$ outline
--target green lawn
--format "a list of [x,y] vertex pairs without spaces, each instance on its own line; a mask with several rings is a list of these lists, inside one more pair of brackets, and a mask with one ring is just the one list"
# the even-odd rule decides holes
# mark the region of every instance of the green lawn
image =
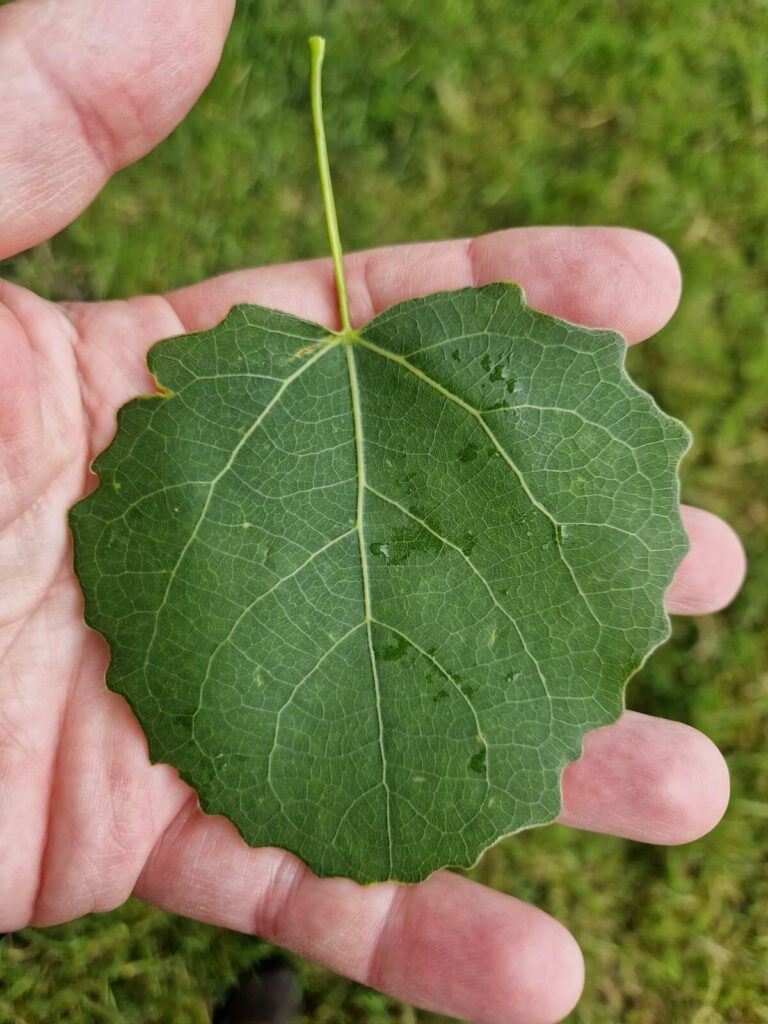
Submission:
[[[509,839],[486,856],[476,875],[558,915],[580,939],[588,959],[588,987],[573,1024],[745,1024],[768,1021],[768,678],[766,631],[768,611],[768,7],[759,0],[611,0],[444,0],[426,5],[406,0],[242,1],[221,69],[190,118],[158,151],[117,177],[82,218],[54,241],[4,266],[5,275],[55,297],[99,298],[165,288],[238,266],[326,253],[308,112],[306,36],[318,30],[328,37],[326,107],[342,232],[348,248],[540,223],[629,224],[661,235],[680,256],[687,284],[680,312],[656,342],[631,352],[630,367],[668,411],[686,420],[697,438],[684,470],[684,498],[726,515],[746,540],[752,566],[738,602],[721,615],[677,622],[673,639],[631,685],[629,705],[692,723],[714,738],[727,755],[735,785],[731,808],[717,831],[693,846],[669,850],[549,828]],[[20,932],[0,945],[0,1022],[186,1024],[206,1021],[242,967],[266,954],[264,943],[163,915],[134,902],[121,910],[53,930]],[[302,963],[309,1024],[437,1021]]]

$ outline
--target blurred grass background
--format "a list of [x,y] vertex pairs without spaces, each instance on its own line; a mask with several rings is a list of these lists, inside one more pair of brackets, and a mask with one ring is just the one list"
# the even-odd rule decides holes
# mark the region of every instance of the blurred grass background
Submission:
[[[693,846],[668,850],[550,828],[509,839],[488,854],[475,874],[490,884],[545,907],[569,925],[585,949],[589,981],[572,1024],[748,1024],[768,1021],[768,670],[766,630],[768,589],[768,8],[762,0],[634,0],[437,0],[427,5],[411,0],[293,0],[242,0],[218,75],[186,122],[153,154],[116,177],[79,221],[51,242],[4,265],[4,274],[52,297],[105,298],[163,289],[238,266],[326,254],[307,99],[307,35],[327,35],[326,110],[342,233],[347,249],[541,223],[626,224],[658,234],[677,251],[687,282],[680,312],[657,340],[630,353],[630,368],[668,410],[690,424],[697,441],[684,469],[684,498],[723,514],[738,528],[750,552],[750,575],[738,601],[722,615],[676,622],[674,638],[631,685],[630,706],[690,722],[715,739],[729,759],[735,793],[726,818],[714,833]],[[174,918],[133,902],[121,910],[50,930],[27,930],[0,943],[0,1021],[15,1024],[177,1024],[209,1021],[241,970],[271,951],[263,942]],[[410,1024],[439,1020],[298,962],[306,1003],[304,1024]]]

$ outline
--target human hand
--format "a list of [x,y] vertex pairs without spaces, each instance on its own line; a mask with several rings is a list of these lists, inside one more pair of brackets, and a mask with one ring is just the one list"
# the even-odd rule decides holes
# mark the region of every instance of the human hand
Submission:
[[[173,911],[261,935],[410,1002],[478,1022],[540,1024],[563,1017],[579,996],[583,970],[579,949],[564,927],[532,907],[445,872],[414,888],[316,879],[289,853],[248,849],[228,822],[201,814],[194,794],[168,766],[150,766],[142,732],[123,700],[105,689],[106,644],[83,625],[81,595],[73,574],[65,511],[93,484],[87,465],[113,435],[115,410],[135,394],[154,390],[143,356],[157,338],[211,327],[238,301],[258,302],[333,325],[336,317],[332,269],[326,261],[238,272],[175,293],[100,304],[54,305],[10,284],[0,283],[0,864],[0,931],[54,923],[117,906],[132,893]],[[180,120],[214,70],[232,11],[228,0],[156,5],[147,0],[71,0],[65,16],[47,2],[21,2],[0,10],[0,66],[4,68],[5,106],[0,126],[0,257],[33,245],[60,229],[88,203],[113,171],[150,149]],[[404,247],[351,256],[346,270],[354,320],[362,323],[387,305],[418,294],[500,279],[519,280],[533,306],[584,324],[617,328],[633,343],[656,332],[674,311],[680,291],[677,265],[665,246],[642,234],[624,230],[551,228],[502,232],[474,240]],[[662,844],[689,841],[715,825],[727,801],[728,783],[724,761],[706,738],[686,726],[627,712],[618,724],[589,735],[582,760],[565,770],[563,823]],[[744,573],[741,546],[726,525],[703,511],[685,509],[691,548],[667,596],[670,612],[712,612],[732,598]]]

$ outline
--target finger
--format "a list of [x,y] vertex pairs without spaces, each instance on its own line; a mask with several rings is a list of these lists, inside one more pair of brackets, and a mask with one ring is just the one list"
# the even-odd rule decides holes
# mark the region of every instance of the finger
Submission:
[[582,759],[566,767],[563,777],[563,808],[558,821],[576,828],[615,835],[651,843],[674,845],[691,841],[707,833],[718,823],[726,808],[729,796],[729,777],[726,763],[715,745],[700,732],[684,724],[627,711],[615,725],[594,731],[586,737]]
[[511,897],[496,893],[458,876],[442,873],[415,887],[390,883],[363,887],[345,879],[318,879],[291,855],[274,849],[250,850],[224,819],[204,817],[196,806],[189,805],[155,849],[137,885],[136,895],[171,911],[266,938],[360,982],[427,1009],[481,1024],[548,1024],[564,1017],[578,1000],[583,982],[583,961],[571,935],[550,916]]
[[679,567],[665,598],[667,610],[674,614],[701,614],[715,612],[727,606],[737,594],[743,582],[746,570],[746,558],[742,544],[732,528],[719,517],[699,508],[682,506],[683,522],[690,541],[689,551]]
[[166,0],[161,5],[151,0],[70,0],[65,9],[46,0],[27,0],[0,9],[0,66],[4,70],[0,133],[0,259],[33,245],[59,231],[87,206],[113,172],[143,155],[171,131],[198,97],[216,67],[232,13],[233,0]]
[[[391,304],[416,295],[502,279],[521,282],[533,306],[568,319],[620,331],[632,342],[656,332],[673,313],[679,299],[680,277],[675,257],[663,243],[641,232],[615,228],[535,228],[503,231],[473,239],[395,247],[354,254],[345,260],[354,321],[361,324]],[[74,303],[65,307],[79,334],[84,397],[91,416],[94,452],[101,450],[114,433],[114,410],[134,395],[155,388],[144,361],[148,347],[162,337],[208,329],[222,320],[235,303],[250,302],[288,311],[296,315],[333,326],[338,317],[332,266],[328,259],[233,272],[161,297],[145,296],[126,301],[91,304]]]
[[[354,323],[360,326],[383,309],[405,299],[438,291],[508,279],[521,284],[532,307],[592,327],[616,329],[632,343],[654,335],[674,313],[680,297],[680,271],[674,255],[661,241],[642,232],[621,228],[544,227],[505,230],[470,239],[390,247],[353,254],[345,259],[351,312]],[[271,306],[336,327],[338,318],[332,270],[329,259],[236,272],[174,293],[168,296],[190,331],[214,326],[235,303],[244,301]]]

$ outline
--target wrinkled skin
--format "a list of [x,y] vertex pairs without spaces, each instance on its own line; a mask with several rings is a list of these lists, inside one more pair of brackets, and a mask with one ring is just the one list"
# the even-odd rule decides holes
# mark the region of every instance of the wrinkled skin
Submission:
[[[117,406],[152,387],[143,359],[147,348],[160,337],[211,327],[238,301],[255,301],[335,326],[336,315],[331,268],[326,260],[239,272],[171,294],[93,305],[56,305],[10,284],[0,286],[0,930],[51,924],[120,905],[131,893],[181,914],[266,937],[402,999],[483,1024],[547,1024],[563,1017],[577,1000],[584,980],[581,953],[565,927],[531,906],[446,872],[412,888],[389,884],[362,888],[347,880],[317,880],[290,854],[247,848],[227,821],[202,815],[192,792],[168,766],[150,766],[142,732],[125,703],[103,686],[108,653],[102,638],[83,626],[81,594],[72,573],[66,510],[93,485],[88,462],[111,440]],[[71,0],[66,9],[40,0],[23,1],[0,9],[0,65],[4,69],[0,135],[0,258],[51,237],[82,210],[116,169],[142,156],[179,122],[214,72],[231,17],[230,0]],[[658,331],[676,309],[680,285],[676,260],[659,241],[629,230],[549,228],[507,231],[476,239],[366,252],[347,259],[353,319],[357,324],[396,301],[431,291],[506,278],[521,281],[533,306],[583,324],[616,328],[634,343]],[[617,724],[589,735],[583,758],[565,771],[562,823],[666,845],[690,841],[716,825],[727,803],[728,779],[723,760],[709,740],[685,725],[627,712]],[[683,510],[692,546],[667,596],[671,613],[707,613],[725,605],[738,589],[745,568],[740,544],[726,524],[698,509]]]

